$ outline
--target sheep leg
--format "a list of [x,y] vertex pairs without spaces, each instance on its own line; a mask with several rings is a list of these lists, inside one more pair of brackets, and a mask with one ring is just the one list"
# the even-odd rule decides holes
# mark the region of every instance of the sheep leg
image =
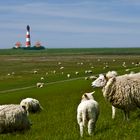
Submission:
[[82,114],[78,112],[77,117],[77,121],[79,125],[80,129],[80,134],[82,138],[83,135],[83,128],[84,126],[83,125]]
[[115,119],[115,115],[116,109],[113,105],[112,107],[112,119]]
[[91,136],[95,128],[95,123],[92,119],[88,121],[88,134]]
[[129,120],[129,111],[125,111],[124,109],[124,120],[130,121]]
[[79,124],[80,130],[80,134],[82,138],[83,136],[83,122],[80,122]]

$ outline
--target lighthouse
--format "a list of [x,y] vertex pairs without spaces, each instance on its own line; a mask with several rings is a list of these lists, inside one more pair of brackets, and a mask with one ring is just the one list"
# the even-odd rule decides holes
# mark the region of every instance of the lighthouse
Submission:
[[30,26],[28,24],[27,26],[26,39],[26,47],[31,47],[30,34]]

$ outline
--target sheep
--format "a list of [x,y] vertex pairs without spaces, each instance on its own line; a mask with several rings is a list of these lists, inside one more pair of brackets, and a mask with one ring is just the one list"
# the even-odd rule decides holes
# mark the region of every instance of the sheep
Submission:
[[53,73],[56,74],[56,71],[54,69]]
[[35,69],[33,73],[36,74],[39,72],[36,70]]
[[[103,87],[102,92],[103,90],[103,95],[112,105],[113,106],[117,108],[122,109],[124,113],[124,118],[125,120],[129,120],[129,113],[130,111],[136,109],[138,106],[140,109],[140,73],[134,74],[128,74],[120,76],[116,76],[116,72],[112,71],[113,72],[108,72],[105,77],[103,74],[99,75],[99,76],[96,80],[92,82],[92,86],[95,87]],[[112,115],[113,117],[113,114]],[[115,115],[114,116],[115,118]]]
[[85,80],[88,80],[90,78],[86,77],[85,76]]
[[58,62],[58,65],[61,65],[61,62]]
[[67,74],[67,78],[70,78],[72,76],[69,74]]
[[64,69],[63,65],[61,68],[60,66],[60,70]]
[[44,77],[39,78],[42,80],[44,80]]
[[89,77],[90,80],[96,79],[97,77],[92,75],[92,76]]
[[41,111],[43,109],[38,100],[31,98],[28,98],[21,100],[20,104],[23,108],[24,106],[26,110],[29,115],[29,112],[34,113]]
[[87,123],[88,127],[87,125],[88,129],[88,134],[91,135],[92,135],[92,134],[94,131],[95,130],[96,122],[98,118],[99,114],[99,106],[98,102],[95,101],[92,95],[95,92],[90,92],[92,93],[87,93],[83,94],[81,102],[78,106],[77,109],[77,121],[79,125],[80,129],[80,134],[82,138],[83,136],[83,130]]
[[37,88],[42,88],[44,85],[44,83],[42,83],[38,82],[36,85]]
[[15,75],[15,72],[10,73],[13,75]]
[[85,74],[92,74],[92,70],[85,70]]
[[30,128],[31,124],[27,116],[27,112],[26,112],[25,108],[19,105],[11,104],[7,105],[0,105],[0,133],[6,133],[16,131],[26,130]]
[[79,72],[77,71],[74,73],[77,75],[79,75]]

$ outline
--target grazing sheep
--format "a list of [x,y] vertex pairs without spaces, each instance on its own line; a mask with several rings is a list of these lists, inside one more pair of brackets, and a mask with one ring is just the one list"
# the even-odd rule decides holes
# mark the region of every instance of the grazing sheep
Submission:
[[37,88],[42,88],[44,85],[44,83],[42,83],[38,82],[36,85]]
[[42,80],[44,80],[44,77],[39,78]]
[[78,105],[77,112],[77,121],[79,125],[80,129],[80,134],[82,138],[83,134],[83,130],[87,123],[88,127],[87,125],[88,129],[88,134],[91,135],[92,135],[93,132],[95,128],[96,122],[98,118],[99,114],[99,106],[98,104],[94,99],[92,95],[95,92],[90,92],[92,93],[85,93],[82,97],[81,103]]
[[36,74],[39,72],[36,70],[35,69],[33,73]]
[[60,67],[60,70],[64,69],[64,67]]
[[121,109],[124,111],[124,115],[125,119],[129,120],[129,113],[130,111],[136,109],[138,106],[140,109],[140,73],[134,74],[128,74],[120,76],[116,76],[116,72],[112,71],[114,72],[108,72],[105,76],[101,74],[96,80],[92,82],[92,86],[95,87],[103,87],[103,95],[112,105],[113,106],[117,108]]
[[90,78],[86,77],[85,76],[85,80],[88,80]]
[[61,62],[58,62],[58,65],[61,65]]
[[15,131],[19,131],[27,129],[29,129],[31,124],[29,120],[28,121],[27,113],[24,107],[23,107],[19,105],[9,104],[11,105],[0,105],[0,133],[6,133]]
[[53,73],[56,74],[56,71],[54,69]]
[[92,70],[85,70],[85,74],[92,74]]
[[15,75],[15,72],[12,72],[12,75]]
[[35,113],[41,111],[43,109],[40,104],[38,100],[31,98],[25,98],[27,99],[23,99],[20,103],[20,104],[23,108],[24,106],[26,110],[29,114],[29,112]]
[[72,76],[69,74],[67,74],[67,78],[70,78]]
[[79,72],[76,71],[75,74],[78,75],[79,75]]
[[90,80],[96,79],[97,77],[92,75],[92,76],[89,77]]

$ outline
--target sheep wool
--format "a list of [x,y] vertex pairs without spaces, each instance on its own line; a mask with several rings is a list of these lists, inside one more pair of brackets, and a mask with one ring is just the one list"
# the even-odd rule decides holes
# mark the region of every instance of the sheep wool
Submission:
[[9,104],[11,105],[0,105],[0,133],[5,133],[22,130],[29,129],[31,124],[30,125],[30,121],[28,119],[26,110],[21,106],[19,105]]
[[80,129],[80,134],[82,138],[83,134],[83,130],[85,126],[86,128],[86,124],[87,124],[88,130],[88,134],[91,135],[92,135],[93,132],[95,128],[96,122],[98,118],[99,114],[99,106],[98,104],[94,99],[92,95],[94,93],[85,93],[82,97],[81,103],[78,105],[77,112],[77,121],[79,125]]

